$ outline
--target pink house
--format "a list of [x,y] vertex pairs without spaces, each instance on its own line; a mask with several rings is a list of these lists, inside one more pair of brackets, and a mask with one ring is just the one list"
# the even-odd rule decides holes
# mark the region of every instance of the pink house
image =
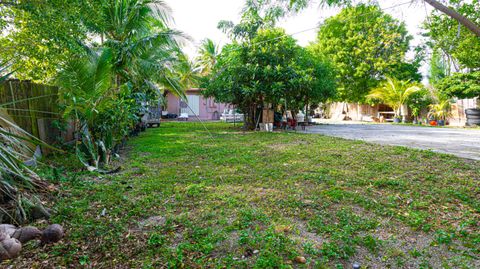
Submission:
[[167,108],[163,111],[168,111],[169,114],[175,114],[179,116],[184,113],[188,113],[190,119],[196,119],[196,115],[202,120],[219,120],[222,114],[225,110],[230,108],[231,106],[226,104],[218,103],[217,104],[213,98],[206,98],[201,95],[202,89],[195,88],[193,89],[187,90],[186,95],[187,97],[188,107],[185,102],[174,95],[170,93],[167,93]]

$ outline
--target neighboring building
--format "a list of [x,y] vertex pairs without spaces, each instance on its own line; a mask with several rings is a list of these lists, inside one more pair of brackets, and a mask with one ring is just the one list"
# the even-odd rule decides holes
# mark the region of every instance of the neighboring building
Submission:
[[[359,104],[337,102],[329,105],[326,117],[337,120],[343,120],[347,118],[354,121],[374,121],[374,118],[380,118],[381,115],[387,119],[393,118],[394,112],[390,107],[381,104],[372,106]],[[477,103],[477,99],[464,99],[462,100],[458,100],[452,104],[452,117],[447,120],[450,126],[465,126],[466,122],[466,118],[465,109],[476,108]],[[426,118],[429,111],[422,111],[420,118]]]
[[229,109],[233,106],[226,104],[214,102],[216,101],[212,98],[206,98],[201,95],[202,89],[195,88],[193,89],[187,90],[186,94],[187,98],[188,106],[185,102],[174,95],[170,93],[167,93],[167,105],[166,110],[164,107],[164,111],[168,111],[169,114],[174,114],[179,116],[184,113],[187,113],[192,120],[196,119],[196,115],[202,120],[219,120],[222,115],[226,109]]

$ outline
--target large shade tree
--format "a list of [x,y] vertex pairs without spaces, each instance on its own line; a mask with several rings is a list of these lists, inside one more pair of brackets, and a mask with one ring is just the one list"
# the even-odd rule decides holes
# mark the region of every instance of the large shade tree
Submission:
[[[412,37],[408,34],[405,25],[382,11],[377,5],[360,5],[343,9],[339,14],[326,20],[319,30],[317,42],[312,45],[312,49],[317,53],[325,56],[332,60],[335,66],[339,83],[339,99],[354,102],[364,102],[367,94],[373,88],[388,74],[410,72],[413,77],[417,72],[414,65],[406,61],[405,57],[410,48],[409,44]],[[403,77],[409,76],[403,73]],[[367,12],[369,16],[364,16]]]
[[280,29],[260,30],[250,43],[236,43],[226,46],[222,51],[214,68],[211,79],[207,84],[206,96],[213,97],[219,101],[233,104],[245,113],[246,124],[248,128],[253,129],[259,118],[259,112],[268,104],[294,110],[298,110],[309,102],[314,103],[324,101],[332,96],[335,91],[334,79],[331,69],[319,59],[309,55],[307,51],[297,45],[295,40]]

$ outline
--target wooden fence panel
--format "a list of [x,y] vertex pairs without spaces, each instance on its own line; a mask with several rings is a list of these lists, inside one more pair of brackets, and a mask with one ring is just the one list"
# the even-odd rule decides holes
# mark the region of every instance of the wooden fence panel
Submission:
[[[30,81],[8,80],[0,85],[0,106],[7,108],[8,112],[19,126],[36,137],[50,144],[55,143],[62,134],[58,129],[54,127],[54,121],[61,119],[58,101],[58,87],[43,85],[32,83]],[[6,106],[3,104],[9,104]]]

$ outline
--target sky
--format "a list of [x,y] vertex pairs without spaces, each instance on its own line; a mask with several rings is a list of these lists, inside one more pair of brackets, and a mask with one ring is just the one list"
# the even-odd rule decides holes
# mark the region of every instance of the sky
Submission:
[[[206,38],[210,38],[220,45],[224,45],[230,41],[226,35],[221,31],[217,29],[218,22],[222,20],[230,20],[236,22],[240,21],[240,14],[246,0],[166,0],[165,2],[172,8],[174,20],[174,28],[182,31],[190,37],[193,41],[187,43],[184,50],[191,57],[195,56],[199,45],[202,40]],[[311,42],[315,41],[318,27],[321,23],[325,19],[338,13],[341,10],[337,8],[322,8],[319,4],[314,2],[310,7],[299,13],[288,17],[279,22],[278,26],[284,28],[288,34],[293,35],[300,45],[305,46]],[[420,0],[415,4],[411,4],[409,0],[378,0],[381,8],[394,17],[406,23],[410,34],[414,36],[411,46],[418,45],[422,40],[420,27],[426,16],[431,10],[430,6],[424,5]],[[421,72],[425,75],[427,72],[428,66],[423,66]],[[414,53],[410,53],[410,58]]]

